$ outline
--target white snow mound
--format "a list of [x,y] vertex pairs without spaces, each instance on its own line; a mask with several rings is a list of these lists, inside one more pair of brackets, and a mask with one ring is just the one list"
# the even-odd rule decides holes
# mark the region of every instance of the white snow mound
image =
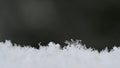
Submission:
[[103,51],[99,52],[90,48],[88,49],[84,46],[79,43],[72,43],[74,44],[69,43],[67,47],[63,49],[60,49],[60,45],[52,42],[49,43],[48,46],[44,47],[41,46],[40,49],[35,49],[30,47],[26,47],[12,46],[13,44],[9,41],[5,41],[7,42],[0,42],[0,68],[120,68],[120,48],[115,47],[109,52],[108,53],[107,49]]

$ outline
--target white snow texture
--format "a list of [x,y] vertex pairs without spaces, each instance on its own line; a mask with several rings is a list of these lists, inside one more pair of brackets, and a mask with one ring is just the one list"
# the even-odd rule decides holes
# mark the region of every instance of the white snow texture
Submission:
[[120,68],[120,48],[114,47],[113,48],[109,53],[107,50],[107,49],[100,52],[100,53],[96,50],[94,50],[90,48],[88,49],[84,46],[77,42],[75,43],[68,43],[68,46],[63,49],[60,49],[60,45],[52,42],[49,43],[48,46],[44,47],[42,46],[41,45],[39,49],[35,49],[31,47],[24,47],[16,46],[12,46],[13,44],[9,41],[5,41],[7,42],[0,42],[0,68]]

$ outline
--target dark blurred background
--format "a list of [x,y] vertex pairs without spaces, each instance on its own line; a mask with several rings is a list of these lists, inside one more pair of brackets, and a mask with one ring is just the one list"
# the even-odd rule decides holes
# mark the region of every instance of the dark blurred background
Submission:
[[59,43],[63,46],[65,45],[64,42],[66,40],[75,39],[82,40],[83,45],[84,44],[86,44],[87,47],[92,47],[98,49],[103,49],[107,46],[108,48],[112,48],[114,45],[119,46],[120,44],[120,1],[118,0],[0,0],[0,41],[9,40],[10,40],[14,43],[20,44],[23,45],[29,45],[39,48],[38,44],[40,41],[42,45],[46,45],[51,41],[56,42],[54,43]]

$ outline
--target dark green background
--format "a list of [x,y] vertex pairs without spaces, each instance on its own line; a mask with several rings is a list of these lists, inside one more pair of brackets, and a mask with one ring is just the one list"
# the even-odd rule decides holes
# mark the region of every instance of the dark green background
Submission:
[[54,42],[62,44],[64,47],[64,41],[67,40],[74,39],[83,40],[83,43],[87,45],[86,46],[95,48],[100,49],[102,49],[107,46],[110,48],[114,46],[115,44],[116,46],[120,45],[120,1],[116,0],[0,0],[0,40],[3,41],[7,39],[12,41],[13,43],[24,44],[29,44],[33,46],[38,47],[37,45],[40,41],[44,45],[45,45],[50,41],[54,41]]

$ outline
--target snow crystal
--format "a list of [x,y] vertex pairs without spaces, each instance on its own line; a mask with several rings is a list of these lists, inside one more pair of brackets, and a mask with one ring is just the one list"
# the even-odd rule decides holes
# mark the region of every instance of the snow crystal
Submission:
[[52,42],[49,43],[48,46],[40,46],[40,48],[39,49],[35,49],[31,47],[27,47],[13,46],[13,44],[9,41],[4,42],[0,42],[0,68],[120,68],[120,48],[115,47],[109,52],[108,53],[107,49],[100,52],[97,51],[90,48],[88,49],[84,46],[78,42],[75,42],[71,43],[67,42],[68,44],[68,46],[62,49],[60,49],[60,45]]

